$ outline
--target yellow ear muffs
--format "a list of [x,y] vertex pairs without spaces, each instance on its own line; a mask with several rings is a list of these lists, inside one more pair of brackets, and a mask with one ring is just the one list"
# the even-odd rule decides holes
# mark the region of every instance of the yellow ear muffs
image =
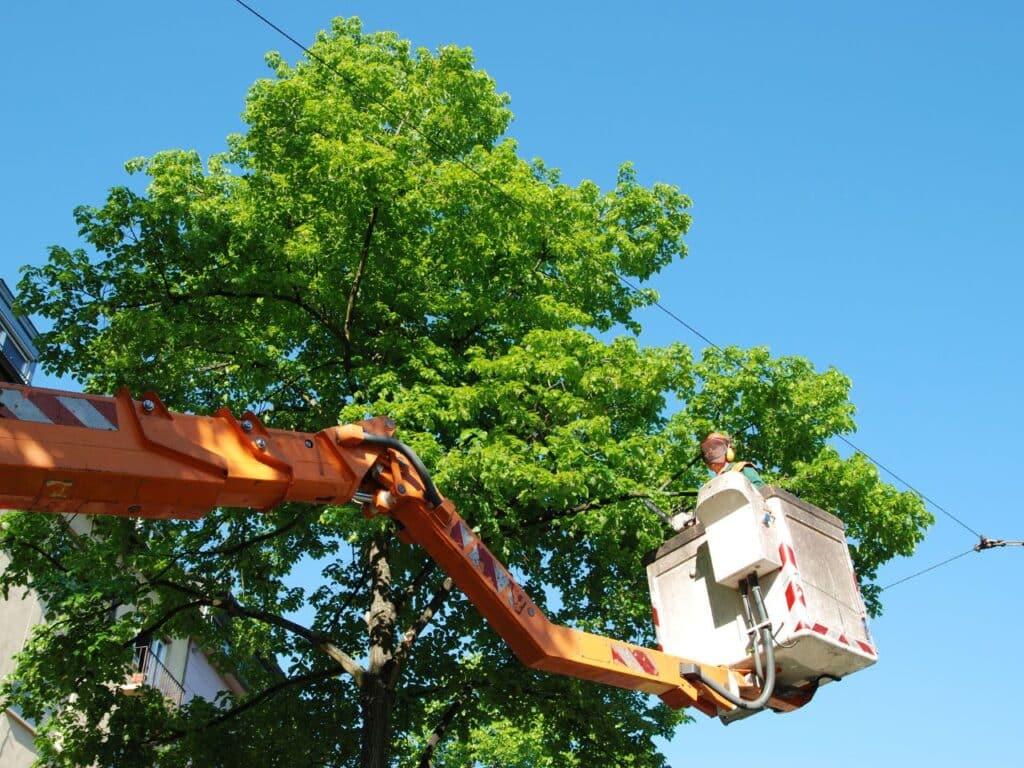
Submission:
[[735,451],[731,445],[729,445],[726,452],[726,458],[727,462],[733,462],[736,457]]

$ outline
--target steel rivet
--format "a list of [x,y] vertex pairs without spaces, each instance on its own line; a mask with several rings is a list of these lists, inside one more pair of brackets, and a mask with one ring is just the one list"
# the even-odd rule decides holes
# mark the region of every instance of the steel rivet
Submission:
[[406,492],[406,487],[402,484],[398,484],[397,487],[397,492],[404,495]]
[[310,439],[304,439],[304,444],[306,448],[313,448],[314,444],[312,440]]
[[149,399],[142,400],[142,407],[144,411],[149,412],[153,412],[155,409],[155,404],[153,400]]
[[253,421],[246,419],[241,421],[241,428],[246,432],[250,432],[254,429]]
[[130,505],[127,509],[128,514],[138,514],[141,510],[141,505]]
[[267,446],[266,440],[262,438],[257,438],[255,441],[255,445],[261,450],[265,450]]

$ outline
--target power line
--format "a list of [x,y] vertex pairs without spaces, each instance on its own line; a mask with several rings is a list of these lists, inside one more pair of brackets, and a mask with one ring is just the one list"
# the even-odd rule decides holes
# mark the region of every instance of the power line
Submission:
[[[659,300],[655,300],[651,303],[673,319],[713,348],[724,352],[723,348],[711,340],[697,329],[688,323],[665,306]],[[635,293],[640,293],[640,289],[618,273],[616,273],[616,277],[627,287]]]
[[[261,13],[246,3],[241,0],[235,0],[236,3],[298,47],[308,54],[307,55],[333,70],[327,62],[313,52],[302,43]],[[336,74],[341,75],[341,73],[335,70]]]
[[[856,452],[862,455],[878,467],[902,484],[919,497],[957,523],[980,540],[984,539],[983,535],[920,491],[910,483],[878,460],[856,445],[843,435],[835,436]],[[654,301],[653,305],[712,347],[722,353],[725,349],[713,341],[693,326],[684,320],[659,301]],[[639,292],[639,288],[619,274],[618,279],[629,288],[635,292]]]
[[1011,547],[1024,547],[1024,540],[1012,540],[990,539],[984,536],[979,536],[979,543],[975,545],[971,549],[949,558],[883,587],[879,591],[884,591],[896,585],[904,583],[950,563],[972,552],[981,552],[989,549]]
[[860,453],[885,472],[905,486],[915,494],[964,528],[975,536],[980,540],[984,539],[983,535],[944,508],[936,502],[924,494],[911,484],[879,461],[871,456],[855,445],[844,436],[838,435],[838,439],[845,443],[854,450]]
[[947,559],[932,565],[922,570],[891,583],[881,588],[881,592],[893,587],[911,580],[944,566],[973,552],[979,551],[976,546]]
[[[451,154],[452,159],[482,181],[502,198],[522,210],[526,210],[525,203],[485,176],[446,146],[424,131],[405,113],[402,119],[408,124],[411,131],[417,134],[434,149],[440,149]],[[837,435],[838,439],[902,484],[917,496],[954,521],[981,541],[987,541],[983,535],[920,491],[914,486],[844,436]],[[358,84],[349,76],[342,72],[243,0],[233,0],[241,7],[282,36],[344,81],[355,91],[361,91]],[[652,300],[651,304],[711,347],[721,352],[725,351],[723,347],[713,341],[658,300]],[[635,294],[641,293],[641,289],[616,272],[617,279]],[[915,574],[905,580],[921,575]],[[930,570],[948,561],[923,571]]]
[[[420,136],[432,149],[441,151],[450,155],[452,160],[474,175],[507,201],[513,203],[523,211],[527,210],[524,203],[510,194],[463,159],[453,149],[425,131],[406,113],[401,113],[402,123],[408,125],[411,132]],[[329,62],[243,0],[232,0],[238,5],[285,38],[312,59],[341,79],[354,91],[365,97],[369,96],[351,76],[347,75],[335,67]],[[385,145],[370,138],[371,143],[386,149]]]

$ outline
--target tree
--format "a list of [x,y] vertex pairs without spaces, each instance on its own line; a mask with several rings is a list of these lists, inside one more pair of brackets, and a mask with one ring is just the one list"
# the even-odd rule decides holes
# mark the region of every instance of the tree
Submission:
[[[508,136],[509,101],[463,49],[417,50],[390,33],[365,34],[356,20],[336,20],[298,65],[268,56],[274,76],[251,87],[245,109],[246,130],[205,163],[193,152],[169,151],[127,163],[149,183],[112,188],[102,206],[75,210],[86,248],[53,247],[46,265],[27,269],[20,286],[24,309],[54,321],[38,342],[49,370],[77,376],[90,391],[154,389],[176,410],[258,409],[271,426],[313,430],[373,413],[392,415],[447,495],[555,620],[643,643],[653,642],[641,557],[667,534],[639,497],[673,505],[677,492],[703,481],[703,471],[686,467],[704,431],[733,430],[744,454],[759,461],[771,477],[842,516],[855,540],[855,558],[873,608],[879,607],[869,582],[881,562],[912,551],[930,519],[917,497],[892,490],[862,459],[842,459],[826,442],[853,429],[848,380],[834,369],[819,373],[802,358],[772,358],[765,349],[708,351],[697,361],[684,346],[641,348],[633,313],[656,296],[624,287],[618,275],[643,281],[683,254],[689,200],[669,184],[642,185],[627,164],[609,192],[590,182],[570,186],[541,161],[525,162]],[[267,514],[219,509],[200,522],[97,519],[92,537],[73,536],[60,516],[5,515],[0,543],[12,556],[2,586],[32,584],[48,604],[47,622],[34,632],[3,695],[41,721],[41,760],[48,765],[466,765],[535,764],[664,766],[651,738],[670,735],[684,717],[639,694],[526,671],[421,551],[399,543],[387,521],[364,519],[355,507],[313,508],[291,504]],[[192,636],[250,686],[243,698],[171,708],[154,692],[127,699],[107,684],[124,676],[136,638],[153,631]],[[304,558],[321,564],[322,583],[297,587],[288,576]]]

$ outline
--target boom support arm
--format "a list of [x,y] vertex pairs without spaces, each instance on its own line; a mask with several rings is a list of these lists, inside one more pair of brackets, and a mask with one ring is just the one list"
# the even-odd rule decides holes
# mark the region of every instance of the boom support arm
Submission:
[[[695,662],[552,623],[458,514],[452,503],[437,492],[415,454],[391,438],[395,423],[383,417],[308,434],[267,428],[250,412],[237,419],[224,408],[212,417],[170,413],[154,394],[135,401],[125,390],[112,398],[0,384],[0,508],[57,513],[103,514],[150,518],[199,518],[216,506],[269,509],[285,501],[339,505],[360,496],[367,514],[388,515],[399,524],[402,539],[421,545],[452,579],[524,664],[533,668],[658,695],[673,709],[691,705],[710,715],[728,712],[735,706],[693,676],[681,677],[681,665]],[[697,664],[704,677],[736,692],[743,683],[740,674],[724,667]]]

